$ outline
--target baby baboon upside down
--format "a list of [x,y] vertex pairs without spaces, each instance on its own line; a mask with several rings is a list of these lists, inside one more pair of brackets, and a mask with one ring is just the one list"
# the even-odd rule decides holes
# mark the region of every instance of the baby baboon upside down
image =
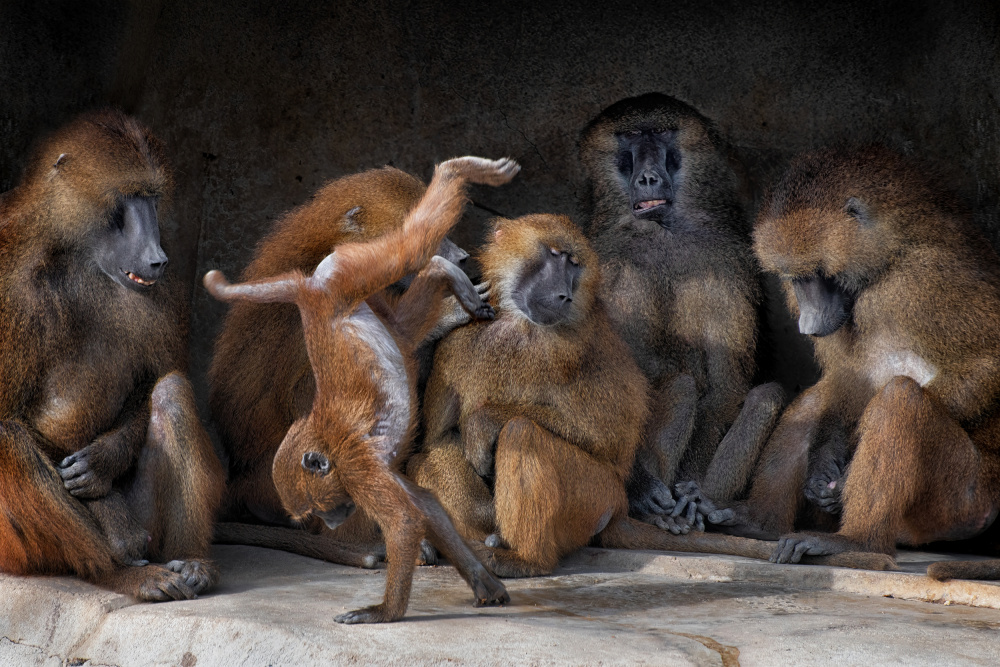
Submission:
[[[443,551],[474,590],[477,604],[498,604],[510,600],[504,588],[470,551],[433,495],[406,479],[398,470],[409,454],[414,425],[415,379],[413,351],[438,320],[433,300],[441,300],[432,283],[449,282],[462,304],[478,317],[492,317],[493,312],[467,280],[459,280],[453,263],[431,259],[448,230],[458,221],[464,203],[463,192],[466,181],[496,185],[508,182],[520,169],[514,161],[463,157],[440,163],[426,192],[400,228],[366,243],[345,243],[327,256],[307,279],[301,272],[230,286],[218,272],[208,272],[204,284],[215,297],[225,300],[248,300],[260,303],[294,303],[299,307],[317,393],[310,413],[293,424],[274,457],[273,478],[284,508],[295,520],[314,514],[334,529],[359,508],[378,523],[386,540],[388,567],[384,603],[341,615],[336,620],[347,623],[394,621],[405,613],[420,542],[426,533],[434,546]],[[390,308],[380,293],[388,286],[415,270],[418,276],[394,308]]]

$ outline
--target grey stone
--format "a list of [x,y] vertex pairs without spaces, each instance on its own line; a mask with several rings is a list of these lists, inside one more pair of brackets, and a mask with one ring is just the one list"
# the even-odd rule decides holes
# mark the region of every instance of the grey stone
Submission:
[[422,567],[416,573],[409,610],[401,623],[346,627],[331,620],[339,613],[381,600],[385,571],[353,569],[258,547],[217,546],[213,552],[222,569],[222,582],[214,592],[197,600],[143,605],[68,577],[28,578],[0,575],[0,598],[6,602],[0,625],[0,664],[51,665],[53,659],[119,665],[146,665],[471,664],[738,665],[893,664],[996,664],[1000,659],[1000,611],[964,605],[1000,606],[1000,584],[968,582],[934,582],[921,574],[928,562],[949,556],[902,552],[902,573],[874,573],[815,566],[776,565],[734,557],[586,549],[571,557],[550,577],[506,581],[513,601],[503,608],[473,608],[470,590],[450,566]]

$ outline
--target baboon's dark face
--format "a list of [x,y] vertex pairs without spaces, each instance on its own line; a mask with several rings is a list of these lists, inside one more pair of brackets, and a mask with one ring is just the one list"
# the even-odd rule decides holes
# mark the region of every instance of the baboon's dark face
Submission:
[[676,197],[675,189],[677,173],[681,167],[681,154],[676,145],[676,132],[668,130],[633,130],[616,135],[618,142],[617,166],[623,185],[628,191],[633,215],[638,218],[653,220],[666,227],[670,222]]
[[820,337],[829,335],[840,329],[848,321],[855,297],[835,281],[822,275],[815,274],[810,276],[798,277],[792,280],[793,287],[800,314],[798,324],[801,333]]
[[147,291],[162,277],[168,259],[161,247],[157,213],[157,197],[134,196],[122,199],[116,208],[110,213],[108,224],[100,229],[94,242],[94,259],[101,270],[122,286],[132,290]]
[[573,298],[579,286],[582,270],[578,258],[562,249],[541,244],[535,259],[526,265],[513,291],[512,298],[519,310],[534,323],[542,325],[554,325],[570,319],[573,312]]

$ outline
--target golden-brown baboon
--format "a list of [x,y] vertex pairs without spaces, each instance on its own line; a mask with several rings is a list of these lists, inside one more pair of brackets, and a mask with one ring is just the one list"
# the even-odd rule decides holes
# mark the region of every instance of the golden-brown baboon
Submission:
[[680,535],[628,518],[625,484],[647,417],[647,382],[609,320],[599,293],[600,271],[598,259],[581,232],[565,216],[533,215],[511,220],[498,219],[480,258],[485,278],[491,284],[491,300],[499,315],[494,322],[477,322],[455,330],[439,344],[425,398],[426,439],[423,450],[412,458],[407,470],[417,483],[435,492],[461,533],[476,544],[488,565],[501,576],[532,576],[550,573],[561,557],[592,541],[607,547],[708,551],[760,557],[768,555],[774,545],[717,534]]
[[[223,450],[229,459],[229,477],[222,513],[226,519],[260,521],[281,526],[290,523],[272,480],[272,462],[280,444],[293,422],[309,412],[316,389],[304,341],[299,310],[292,304],[267,305],[242,301],[233,303],[215,345],[215,353],[209,373],[210,405]],[[295,270],[310,271],[335,247],[343,243],[370,240],[397,229],[426,191],[423,182],[397,169],[388,167],[339,178],[323,187],[311,201],[281,218],[259,245],[253,259],[240,276],[243,281],[259,280]],[[216,541],[271,546],[351,565],[372,566],[375,561],[366,553],[342,548],[326,539],[316,540],[304,534],[291,534],[281,528],[226,523],[217,526]],[[470,318],[468,314],[456,304],[449,305],[433,338]],[[437,254],[460,266],[469,255],[445,238]],[[367,541],[379,538],[359,526],[359,513],[351,536]],[[399,300],[406,277],[385,293],[389,301]],[[442,294],[446,284],[440,280],[424,281],[421,287]],[[321,523],[310,527],[328,535]]]
[[837,533],[784,535],[771,559],[776,562],[798,562],[801,555],[830,554],[864,550],[894,555],[896,545],[960,539],[979,534],[995,520],[1000,494],[1000,268],[996,254],[930,172],[883,147],[873,146],[855,150],[829,149],[798,158],[765,199],[754,234],[756,251],[766,269],[780,276],[801,332],[812,336],[823,375],[785,411],[762,456],[747,504],[737,508],[736,530],[771,537],[792,531],[806,500],[841,516]]
[[158,214],[167,207],[172,183],[160,144],[146,127],[119,112],[108,110],[84,115],[52,135],[36,152],[20,185],[0,198],[0,570],[16,574],[71,573],[113,590],[147,600],[190,598],[212,586],[217,570],[205,560],[222,488],[222,470],[198,417],[190,384],[180,372],[185,364],[185,311],[173,280],[164,271],[167,259],[160,245]]
[[[384,603],[341,615],[336,620],[343,623],[384,622],[400,619],[406,610],[417,555],[425,531],[434,545],[445,553],[474,590],[478,605],[509,602],[505,587],[475,558],[433,496],[403,477],[399,469],[409,454],[416,413],[416,371],[413,353],[438,320],[439,294],[429,283],[449,283],[464,306],[479,317],[492,317],[493,312],[455,265],[433,255],[447,232],[459,219],[464,202],[463,192],[466,181],[496,185],[508,182],[520,169],[514,161],[463,157],[440,163],[424,196],[408,214],[402,227],[369,242],[341,244],[317,266],[308,279],[300,271],[232,286],[217,271],[207,273],[204,284],[216,298],[264,303],[293,303],[300,309],[307,350],[315,378],[316,396],[310,413],[292,424],[273,461],[273,479],[285,510],[296,520],[315,513],[332,529],[342,524],[358,507],[378,523],[385,538],[389,562]],[[421,271],[395,307],[388,306],[381,291],[415,270]]]
[[628,486],[631,514],[675,532],[686,532],[693,525],[703,529],[704,515],[712,511],[712,501],[732,501],[745,490],[753,466],[785,400],[778,384],[750,388],[755,369],[760,289],[758,270],[750,248],[749,228],[723,141],[707,118],[678,100],[656,93],[619,101],[603,111],[581,133],[580,156],[589,178],[592,210],[588,235],[601,261],[603,277],[600,292],[614,327],[626,343],[651,386],[650,416]]

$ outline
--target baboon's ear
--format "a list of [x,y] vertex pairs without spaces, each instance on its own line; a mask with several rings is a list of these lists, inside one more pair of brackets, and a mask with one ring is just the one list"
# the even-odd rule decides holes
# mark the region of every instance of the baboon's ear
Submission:
[[346,228],[351,231],[357,232],[361,231],[361,227],[357,218],[357,216],[361,210],[361,206],[355,206],[344,214],[343,221]]
[[861,224],[867,226],[871,226],[874,220],[868,207],[859,199],[855,197],[849,197],[843,208],[844,212],[853,217]]

